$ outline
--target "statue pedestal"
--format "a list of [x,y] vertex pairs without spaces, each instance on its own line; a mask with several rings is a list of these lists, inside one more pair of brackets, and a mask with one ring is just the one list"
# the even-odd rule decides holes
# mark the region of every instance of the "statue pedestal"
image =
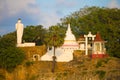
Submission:
[[17,47],[30,47],[35,46],[35,43],[24,43],[20,44],[17,44]]

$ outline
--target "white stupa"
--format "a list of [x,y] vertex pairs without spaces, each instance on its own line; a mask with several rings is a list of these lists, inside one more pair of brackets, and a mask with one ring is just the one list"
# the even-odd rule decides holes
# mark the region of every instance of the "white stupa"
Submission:
[[68,28],[66,32],[66,36],[64,40],[64,45],[63,43],[62,48],[67,49],[65,48],[69,49],[68,48],[75,50],[79,48],[79,44],[76,42],[76,38],[75,37],[72,33],[71,29],[70,24],[68,24]]
[[[73,53],[75,49],[76,51],[79,47],[79,45],[76,41],[75,37],[72,33],[70,26],[70,24],[68,24],[68,28],[66,32],[66,36],[64,40],[64,44],[60,47],[55,49],[55,55],[57,59],[55,60],[58,62],[68,62],[72,60],[73,60]],[[44,61],[52,61],[53,59],[52,60],[53,54],[54,52],[52,51],[54,51],[52,47],[52,50],[47,51],[47,53],[41,57],[41,60]]]

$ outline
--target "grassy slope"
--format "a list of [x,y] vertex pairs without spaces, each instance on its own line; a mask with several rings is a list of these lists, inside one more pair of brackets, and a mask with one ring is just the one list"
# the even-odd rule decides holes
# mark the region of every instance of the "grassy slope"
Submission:
[[45,53],[45,46],[41,46],[37,47],[34,47],[20,48],[25,51],[26,55],[27,56],[25,61],[21,64],[23,65],[18,66],[14,72],[12,73],[7,73],[7,79],[10,80],[52,80],[83,80],[87,79],[96,80],[102,80],[106,79],[111,80],[120,80],[120,59],[111,57],[106,58],[102,59],[91,59],[85,56],[82,56],[77,53],[77,57],[75,54],[74,60],[68,63],[56,63],[56,65],[55,72],[53,73],[51,72],[52,66],[52,62],[34,61],[36,62],[31,61],[31,58],[33,54],[37,54],[42,55]]

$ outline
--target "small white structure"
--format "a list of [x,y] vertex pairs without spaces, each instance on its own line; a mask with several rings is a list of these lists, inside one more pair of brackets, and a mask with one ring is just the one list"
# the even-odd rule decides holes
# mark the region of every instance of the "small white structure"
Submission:
[[22,43],[22,38],[23,34],[24,26],[21,22],[21,19],[19,18],[17,23],[15,25],[16,30],[17,34],[17,45],[15,46],[20,47],[28,47],[35,46],[35,43],[27,43],[29,42],[25,43]]
[[[74,50],[75,50],[79,49],[79,45],[76,41],[75,37],[72,33],[70,26],[70,24],[68,24],[68,28],[66,32],[66,37],[64,39],[64,44],[60,47],[55,49],[55,55],[57,59],[56,60],[56,61],[61,62],[68,62],[72,60],[73,60],[73,54]],[[41,60],[44,61],[52,61],[53,59],[52,60],[53,54],[54,47],[53,46],[52,50],[48,51],[46,54],[41,57]]]

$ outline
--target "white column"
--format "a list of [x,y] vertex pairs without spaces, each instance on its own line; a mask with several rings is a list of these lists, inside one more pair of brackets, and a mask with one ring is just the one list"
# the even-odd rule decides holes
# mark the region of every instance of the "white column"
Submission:
[[85,55],[88,55],[88,48],[87,45],[88,47],[87,43],[88,45],[88,40],[86,35],[84,36],[85,38]]

